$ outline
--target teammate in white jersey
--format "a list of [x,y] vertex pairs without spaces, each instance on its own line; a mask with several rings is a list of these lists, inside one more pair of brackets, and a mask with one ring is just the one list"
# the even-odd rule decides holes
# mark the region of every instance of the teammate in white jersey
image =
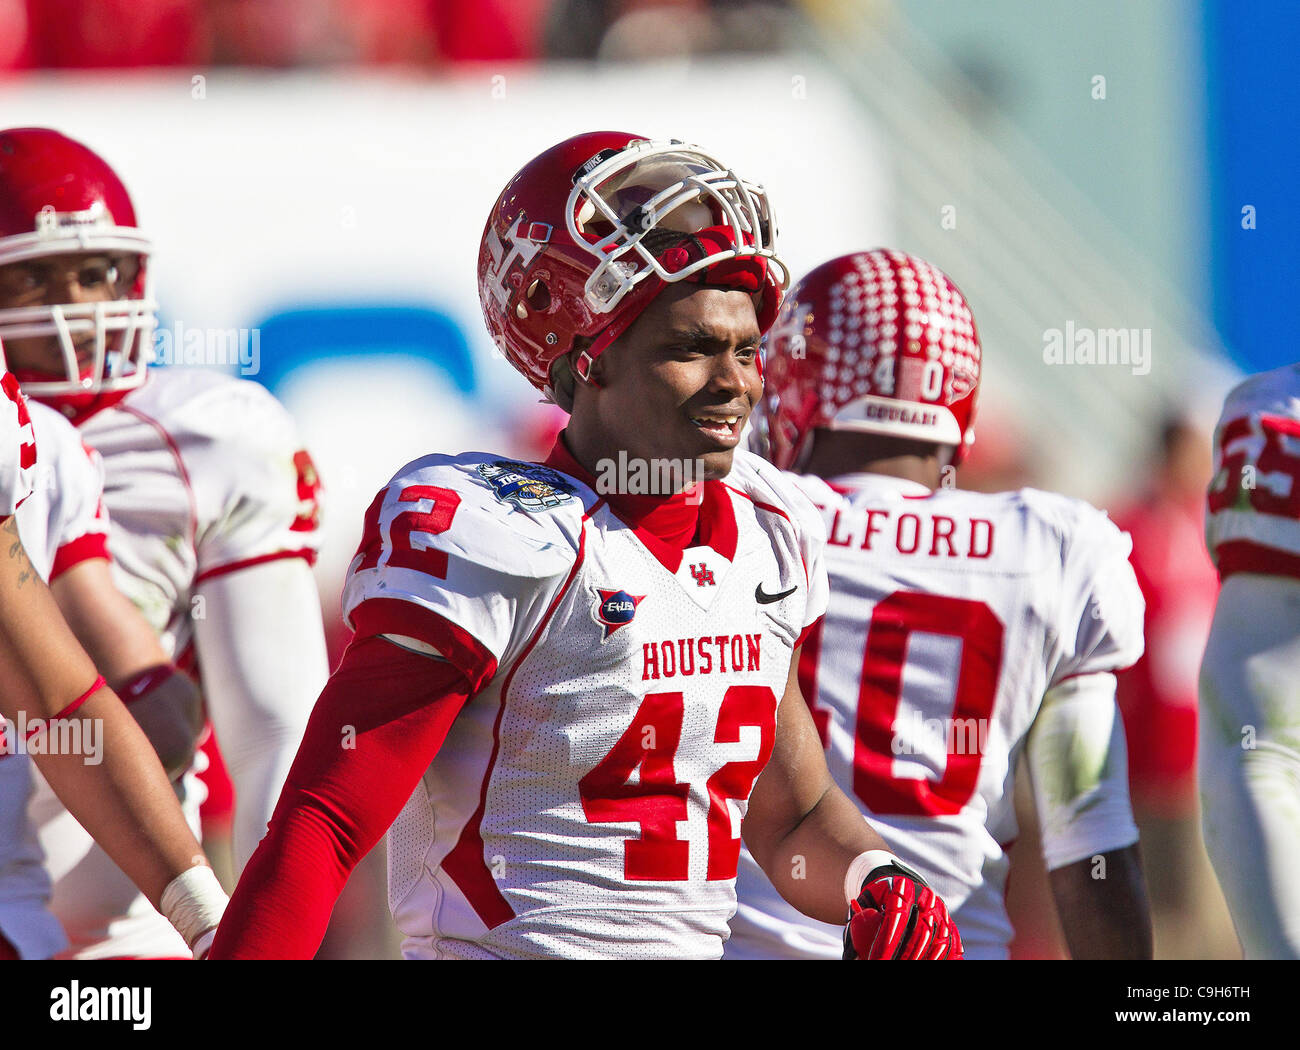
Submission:
[[[371,505],[343,601],[357,636],[318,702],[267,836],[243,874],[213,957],[311,956],[349,869],[389,827],[390,901],[409,958],[718,957],[732,909],[741,832],[792,902],[827,921],[843,922],[852,901],[852,951],[866,957],[957,957],[961,944],[936,896],[886,852],[849,800],[831,786],[791,661],[826,600],[815,511],[772,468],[735,448],[761,386],[757,341],[775,314],[783,284],[764,193],[694,147],[607,132],[573,137],[534,159],[507,185],[488,220],[479,260],[480,295],[489,329],[506,358],[572,415],[545,466],[476,453],[427,457],[406,466]],[[640,467],[668,480],[646,492],[616,472]]]
[[[820,509],[826,523],[830,601],[824,621],[804,645],[799,677],[825,744],[830,772],[901,858],[921,872],[947,903],[961,931],[967,958],[1006,958],[1012,933],[1004,905],[1008,845],[1017,833],[1011,788],[1018,757],[1026,753],[1043,834],[1044,854],[1066,939],[1074,957],[1150,956],[1151,931],[1128,796],[1124,737],[1114,698],[1115,672],[1134,663],[1142,652],[1142,597],[1127,559],[1131,542],[1100,512],[1077,500],[1030,489],[995,495],[958,491],[950,481],[972,437],[982,349],[963,294],[935,266],[900,252],[877,250],[839,257],[816,268],[792,289],[768,338],[766,423],[772,458]],[[836,956],[837,931],[804,918],[781,901],[753,860],[743,857],[728,958]]]
[[[13,722],[5,726],[4,762],[13,762],[15,754],[28,753],[67,805],[177,929],[196,955],[205,952],[226,899],[183,817],[148,742],[76,642],[25,552],[14,514],[30,496],[38,459],[32,424],[16,379],[4,370],[0,406],[0,527],[7,556],[0,560],[0,714]],[[20,950],[0,931],[0,958],[20,958]],[[0,785],[0,806],[8,804],[10,785]]]
[[[109,669],[108,679],[150,741],[169,776],[182,774],[192,760],[202,719],[198,692],[184,675],[164,673],[169,667],[155,632],[113,583],[108,550],[108,520],[102,508],[102,474],[97,455],[83,445],[75,428],[51,408],[32,402],[28,407],[40,454],[33,479],[33,493],[16,512],[17,530],[39,576],[47,585],[66,622],[101,671]],[[50,879],[28,810],[29,799],[38,788],[59,804],[25,755],[0,745],[0,941],[6,941],[22,958],[44,958],[66,949],[67,941],[58,921],[49,910]],[[175,932],[176,953],[189,954]]]
[[56,411],[36,401],[28,405],[41,454],[32,495],[16,515],[24,545],[74,634],[145,732],[168,775],[177,778],[191,766],[203,720],[201,699],[194,685],[170,663],[153,628],[114,584],[109,547],[109,519],[103,504],[103,472],[101,456],[83,443],[77,430]]
[[1290,365],[1246,380],[1228,395],[1215,436],[1215,475],[1208,494],[1207,544],[1223,581],[1200,675],[1199,781],[1206,846],[1247,958],[1300,958],[1300,720],[1300,365]]
[[[170,659],[196,676],[236,789],[234,858],[238,871],[263,832],[327,668],[318,597],[310,567],[318,544],[318,479],[286,413],[264,389],[249,381],[188,369],[145,370],[155,321],[147,240],[137,227],[131,201],[117,176],[101,158],[80,144],[45,128],[0,131],[0,334],[6,341],[11,366],[28,394],[62,411],[104,458],[106,506],[115,523],[110,543],[117,583],[154,626]],[[176,939],[134,889],[48,796],[32,803],[56,882],[53,903],[79,956],[174,955]],[[202,787],[188,775],[182,784],[186,814],[197,822]],[[118,650],[109,645],[94,656],[107,676]]]

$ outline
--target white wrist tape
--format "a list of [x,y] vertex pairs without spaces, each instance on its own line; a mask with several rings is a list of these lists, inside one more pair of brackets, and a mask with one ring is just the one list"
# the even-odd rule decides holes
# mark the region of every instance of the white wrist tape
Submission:
[[196,946],[202,936],[217,926],[229,900],[212,869],[206,866],[196,865],[173,879],[164,890],[161,899],[161,909],[164,916],[178,931],[192,949],[197,950]]
[[850,903],[856,901],[861,892],[863,883],[872,870],[885,865],[894,864],[904,867],[896,856],[885,850],[870,850],[861,854],[852,861],[845,876],[844,889],[846,901]]
[[211,948],[215,939],[216,929],[214,928],[203,934],[199,938],[192,947],[193,957],[196,961],[202,959]]

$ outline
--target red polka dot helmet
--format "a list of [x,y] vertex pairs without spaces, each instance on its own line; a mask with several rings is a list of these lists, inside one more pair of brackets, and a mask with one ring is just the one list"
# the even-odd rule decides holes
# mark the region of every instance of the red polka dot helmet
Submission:
[[972,314],[962,293],[942,271],[922,259],[898,251],[879,249],[834,258],[811,271],[790,290],[766,341],[764,418],[771,460],[781,469],[796,469],[810,447],[808,439],[816,428],[888,435],[953,446],[953,464],[959,463],[974,438],[973,419],[981,365],[981,347]]

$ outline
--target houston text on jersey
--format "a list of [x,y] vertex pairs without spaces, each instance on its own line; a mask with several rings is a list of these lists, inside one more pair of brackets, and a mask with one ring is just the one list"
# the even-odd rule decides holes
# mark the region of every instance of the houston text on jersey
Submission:
[[643,665],[642,681],[671,678],[679,674],[685,676],[760,670],[761,646],[762,634],[735,634],[689,638],[667,639],[657,643],[649,642],[642,645]]

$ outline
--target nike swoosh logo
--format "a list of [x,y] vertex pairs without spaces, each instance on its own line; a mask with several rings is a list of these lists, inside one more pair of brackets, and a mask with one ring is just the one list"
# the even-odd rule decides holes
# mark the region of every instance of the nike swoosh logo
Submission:
[[791,587],[790,589],[774,594],[769,594],[763,591],[761,583],[756,587],[755,595],[756,601],[761,604],[769,604],[777,602],[785,598],[794,593],[797,587]]

